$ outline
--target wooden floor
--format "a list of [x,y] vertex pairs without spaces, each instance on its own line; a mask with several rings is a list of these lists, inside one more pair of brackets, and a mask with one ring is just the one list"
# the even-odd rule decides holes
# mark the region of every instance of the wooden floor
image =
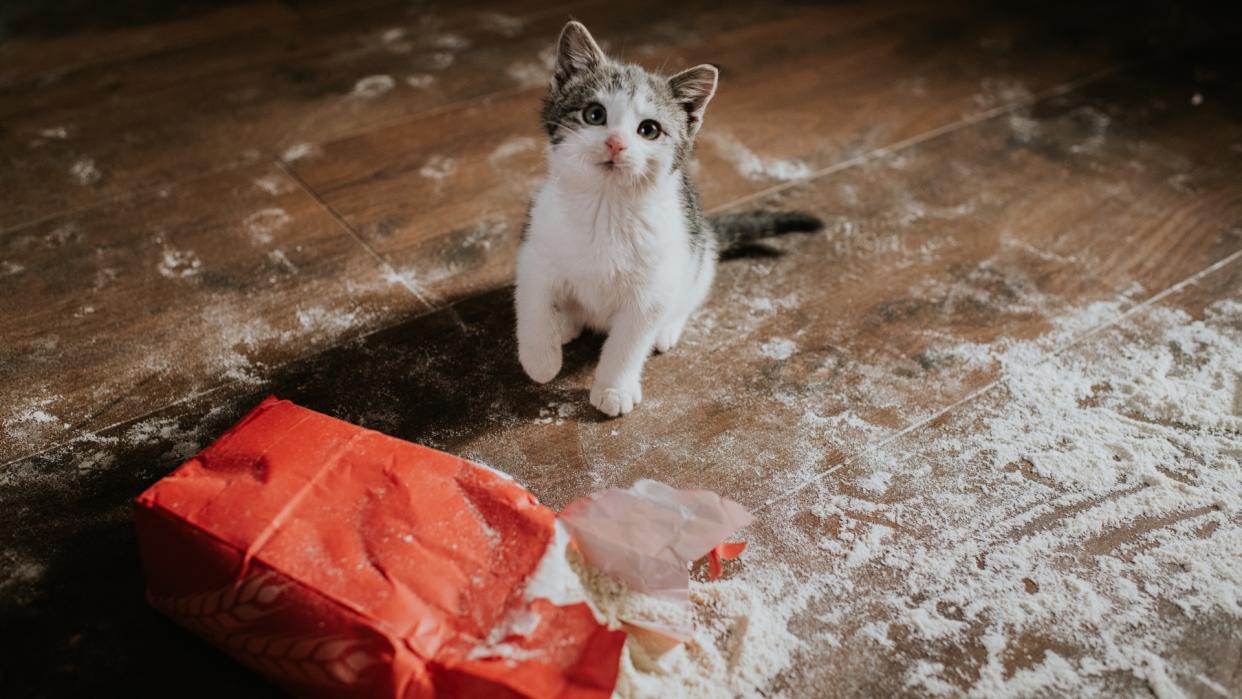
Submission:
[[[1204,309],[1242,300],[1242,80],[1237,17],[1173,6],[958,2],[777,3],[441,2],[274,0],[244,4],[140,3],[9,11],[0,39],[0,639],[0,684],[24,696],[150,692],[161,683],[195,678],[186,694],[256,696],[271,690],[145,608],[130,520],[131,499],[270,393],[385,432],[480,459],[512,473],[553,508],[593,490],[651,476],[678,486],[710,486],[761,513],[743,569],[796,564],[801,574],[883,588],[874,571],[844,567],[838,545],[879,526],[914,541],[931,533],[890,520],[898,503],[917,524],[915,501],[958,488],[969,473],[990,518],[1070,492],[1019,463],[1003,472],[946,448],[943,436],[968,432],[1016,403],[1000,348],[1041,347],[1104,362],[1162,338],[1152,324],[1175,312],[1242,330]],[[586,22],[609,50],[652,67],[718,63],[722,81],[699,142],[697,175],[708,208],[790,207],[815,212],[828,222],[824,233],[782,240],[722,268],[713,298],[676,352],[650,361],[641,408],[623,420],[600,421],[585,399],[598,338],[569,346],[564,377],[544,388],[529,383],[516,363],[509,284],[523,209],[543,169],[537,114],[553,38],[569,16]],[[886,642],[867,645],[863,628],[884,615],[857,601],[858,618],[833,617],[843,601],[808,599],[791,627],[804,643],[800,662],[769,679],[767,692],[811,696],[989,692],[987,625],[945,640],[890,627]],[[1190,695],[1242,694],[1242,615],[1192,614],[1171,605],[1155,623],[1180,630],[1159,650],[1169,681]],[[1091,643],[1047,630],[1014,639],[1003,676],[1085,654]],[[1186,518],[1216,522],[1202,538],[1242,522],[1240,511],[1207,507],[1115,534],[1123,544]],[[1155,672],[1109,670],[1094,678],[1110,694],[1165,691]],[[1021,540],[1113,495],[1101,491],[1053,505],[1053,514],[1012,536]],[[882,471],[894,480],[884,495],[868,494],[867,479]],[[967,361],[952,348],[996,348],[986,361]]]

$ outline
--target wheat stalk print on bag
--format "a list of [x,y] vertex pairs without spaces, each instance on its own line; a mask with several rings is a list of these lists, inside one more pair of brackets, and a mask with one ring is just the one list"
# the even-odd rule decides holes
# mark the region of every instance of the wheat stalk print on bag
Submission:
[[713,65],[700,65],[667,77],[607,58],[582,23],[569,22],[560,35],[553,78],[541,112],[547,144],[548,177],[533,199],[517,262],[516,305],[519,360],[529,377],[540,384],[554,379],[561,369],[562,347],[588,327],[607,334],[590,393],[591,404],[610,417],[630,412],[642,400],[641,373],[651,349],[666,353],[676,346],[690,317],[710,294],[718,256],[732,247],[771,235],[819,229],[821,222],[811,215],[783,212],[753,212],[709,218],[704,213],[687,168],[708,105],[716,90],[719,70]]
[[213,642],[258,672],[298,685],[345,689],[357,684],[366,668],[383,663],[381,649],[366,639],[335,636],[306,636],[272,633],[264,618],[282,610],[281,596],[290,587],[272,572],[263,572],[213,590],[176,596],[150,596],[150,604],[177,622]]

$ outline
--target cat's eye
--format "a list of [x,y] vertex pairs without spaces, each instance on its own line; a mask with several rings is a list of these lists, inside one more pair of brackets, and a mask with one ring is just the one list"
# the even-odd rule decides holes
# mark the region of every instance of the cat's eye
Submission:
[[641,122],[638,127],[637,132],[642,138],[649,140],[655,140],[661,133],[661,129],[658,123],[653,120],[648,119]]
[[606,121],[606,111],[604,107],[597,103],[592,103],[583,109],[582,114],[582,118],[585,123],[589,125],[603,125]]

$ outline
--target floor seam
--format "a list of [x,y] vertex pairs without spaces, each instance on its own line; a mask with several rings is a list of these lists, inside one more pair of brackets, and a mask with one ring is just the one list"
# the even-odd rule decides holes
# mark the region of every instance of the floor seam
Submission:
[[377,250],[333,207],[328,203],[283,161],[276,160],[276,165],[297,184],[302,191],[312,198],[321,209],[334,219],[337,224],[380,265],[390,281],[395,281],[422,304],[426,310],[433,312],[439,309],[415,282],[398,273],[389,261]]

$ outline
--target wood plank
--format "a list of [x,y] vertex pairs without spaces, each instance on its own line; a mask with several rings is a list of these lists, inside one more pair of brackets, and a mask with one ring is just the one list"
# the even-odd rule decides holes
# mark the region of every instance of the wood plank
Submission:
[[[699,31],[700,12],[690,10],[668,17],[668,32],[682,41],[663,49],[643,42],[646,25],[632,26],[602,5],[581,17],[614,46],[632,47],[628,55],[651,65],[679,66],[710,59],[724,66],[722,84],[701,137],[699,181],[709,207],[847,161],[863,152],[940,128],[999,105],[1020,102],[1042,91],[1106,67],[1125,53],[1130,34],[1058,51],[1052,59],[1045,48],[1056,18],[1034,20],[958,6],[892,3],[867,6],[801,6],[755,16],[737,8],[715,14],[713,31]],[[293,164],[299,175],[395,264],[449,301],[509,280],[521,213],[542,171],[542,138],[534,118],[541,88],[325,144],[322,157]],[[540,27],[545,37],[556,36],[555,17]]]
[[179,49],[251,29],[282,24],[296,19],[297,15],[281,2],[230,4],[220,7],[187,6],[175,7],[162,3],[117,2],[85,9],[78,3],[62,3],[52,6],[15,7],[7,10],[0,42],[0,94],[19,84],[53,85],[64,76],[89,67],[126,61],[155,53]]
[[[35,79],[0,88],[0,111],[6,123],[0,135],[0,188],[6,192],[6,206],[0,216],[1,231],[135,191],[149,190],[214,171],[278,157],[295,145],[308,154],[316,142],[401,119],[511,85],[512,80],[474,65],[447,65],[470,44],[486,44],[502,56],[529,15],[557,11],[559,6],[528,2],[457,4],[417,13],[400,4],[379,12],[340,17],[315,15],[275,27],[260,27],[121,61],[83,67],[46,86]],[[429,91],[409,86],[406,77],[425,73],[445,83]],[[479,75],[485,80],[458,78]]]
[[128,419],[225,381],[246,380],[260,370],[427,308],[385,273],[385,268],[289,176],[274,166],[253,166],[14,231],[0,239],[0,334],[7,338],[0,350],[0,393],[6,406],[0,443],[0,462],[23,456],[70,437]]
[[[195,41],[167,46],[143,54],[58,70],[53,76],[36,75],[19,82],[0,83],[0,116],[6,119],[80,105],[129,98],[188,82],[215,81],[210,87],[230,96],[228,104],[259,100],[273,92],[300,89],[303,96],[318,75],[331,69],[361,73],[409,68],[424,53],[462,50],[462,45],[445,40],[461,26],[490,30],[490,37],[519,34],[529,15],[554,11],[559,6],[542,1],[425,4],[415,12],[406,3],[378,0],[375,7],[344,12],[337,3],[322,8],[302,7],[298,13],[286,12],[281,22],[236,22],[231,32],[201,36]],[[40,52],[40,43],[23,48],[23,52]],[[261,16],[261,8],[255,7],[253,13]]]

